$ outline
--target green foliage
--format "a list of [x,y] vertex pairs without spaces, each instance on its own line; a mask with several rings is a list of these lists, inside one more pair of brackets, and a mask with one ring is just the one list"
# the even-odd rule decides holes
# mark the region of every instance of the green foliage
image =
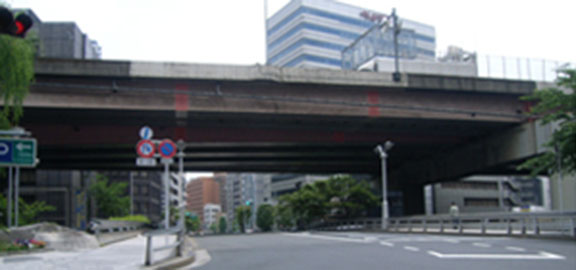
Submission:
[[186,227],[189,232],[199,232],[199,231],[201,228],[201,224],[200,220],[196,215],[190,217],[186,217],[185,222]]
[[529,96],[522,97],[523,100],[537,102],[535,106],[531,108],[530,115],[540,119],[543,124],[555,123],[559,127],[553,132],[551,140],[544,144],[549,150],[541,155],[528,160],[519,166],[519,169],[528,169],[534,175],[544,172],[558,172],[558,160],[564,172],[576,172],[576,69],[566,69],[559,70],[561,74],[555,84],[567,90],[566,92],[556,88],[551,88],[540,90]]
[[150,224],[150,220],[146,216],[142,215],[127,215],[129,216],[115,217],[110,217],[109,220],[118,221],[129,221],[140,222],[148,224]]
[[[19,217],[18,222],[20,226],[31,224],[38,222],[37,218],[41,213],[53,211],[56,209],[55,207],[47,204],[43,201],[35,201],[31,203],[26,202],[19,197]],[[5,227],[6,225],[7,208],[7,199],[0,193],[0,211],[2,219],[0,220],[0,224]],[[14,217],[14,213],[12,213],[12,217]],[[14,207],[12,210],[14,211]]]
[[274,223],[274,207],[271,205],[267,204],[263,204],[258,207],[256,219],[257,225],[261,230],[267,232],[272,230],[272,227]]
[[0,35],[0,96],[4,105],[0,113],[0,129],[8,129],[17,124],[23,114],[22,105],[24,99],[27,95],[34,76],[34,43],[28,40],[17,38],[6,35]]
[[221,218],[220,216],[219,223],[219,231],[221,234],[225,234],[227,231],[227,222],[226,218],[222,216]]
[[89,193],[95,200],[97,209],[98,217],[103,218],[107,218],[115,216],[124,216],[129,214],[130,204],[130,200],[129,196],[122,196],[126,193],[127,183],[108,183],[107,177],[98,173],[89,189]]
[[217,223],[212,223],[210,226],[209,230],[213,232],[211,233],[218,233],[218,227]]
[[294,227],[295,223],[294,213],[293,215],[292,208],[285,202],[287,201],[281,201],[275,208],[275,221],[277,225],[277,228],[281,230],[290,230]]
[[248,222],[252,215],[251,207],[247,206],[238,206],[235,210],[236,217],[236,221],[238,224],[240,231],[240,232],[244,233],[245,231],[245,226],[247,222]]
[[[363,216],[368,208],[379,205],[377,196],[372,193],[367,183],[363,182],[359,182],[348,176],[335,176],[327,180],[321,181],[306,185],[296,192],[280,197],[277,209],[279,226],[285,228],[291,226],[293,222],[300,227],[306,226],[315,221],[320,221],[329,216],[335,217],[354,218]],[[288,221],[291,217],[292,221]]]

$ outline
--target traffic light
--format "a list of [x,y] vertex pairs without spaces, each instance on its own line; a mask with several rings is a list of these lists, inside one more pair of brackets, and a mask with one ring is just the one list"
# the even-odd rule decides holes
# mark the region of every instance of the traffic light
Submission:
[[25,36],[27,31],[32,27],[33,23],[32,19],[27,15],[23,13],[18,15],[15,19],[10,10],[4,7],[0,7],[0,34],[6,34],[22,38],[26,37]]

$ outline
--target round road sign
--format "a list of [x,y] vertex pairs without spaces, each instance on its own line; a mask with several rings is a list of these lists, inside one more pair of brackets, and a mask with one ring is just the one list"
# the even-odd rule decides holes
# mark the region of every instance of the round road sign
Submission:
[[172,140],[166,139],[167,140],[163,140],[159,145],[159,152],[162,157],[168,159],[174,157],[176,153],[177,149],[176,145],[175,144]]
[[149,158],[153,157],[155,153],[155,149],[154,144],[152,141],[148,140],[143,140],[139,141],[136,148],[138,155],[145,158]]
[[144,126],[140,129],[139,133],[140,137],[144,140],[150,140],[153,136],[153,130],[148,126]]

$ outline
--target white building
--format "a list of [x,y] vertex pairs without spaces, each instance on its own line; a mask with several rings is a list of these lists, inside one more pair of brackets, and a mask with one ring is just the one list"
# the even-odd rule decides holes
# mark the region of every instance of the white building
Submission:
[[[385,20],[389,15],[331,0],[293,0],[267,20],[267,64],[272,66],[291,67],[314,67],[336,69],[341,69],[343,65],[341,53],[369,29]],[[409,20],[402,19],[403,36],[409,36],[411,41],[409,51],[414,53],[415,57],[419,59],[434,59],[436,46],[435,33],[434,27]],[[389,46],[391,41],[389,40],[383,46]]]
[[217,204],[213,204],[209,203],[204,205],[204,210],[203,208],[204,216],[204,224],[206,229],[209,229],[211,225],[218,222],[219,213],[221,212],[221,206]]

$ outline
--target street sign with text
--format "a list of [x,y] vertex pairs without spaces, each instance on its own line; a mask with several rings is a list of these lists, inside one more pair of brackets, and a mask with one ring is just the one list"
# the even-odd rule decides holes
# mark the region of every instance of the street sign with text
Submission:
[[5,167],[15,166],[24,167],[36,167],[37,144],[35,139],[20,139],[0,138],[0,166]]

